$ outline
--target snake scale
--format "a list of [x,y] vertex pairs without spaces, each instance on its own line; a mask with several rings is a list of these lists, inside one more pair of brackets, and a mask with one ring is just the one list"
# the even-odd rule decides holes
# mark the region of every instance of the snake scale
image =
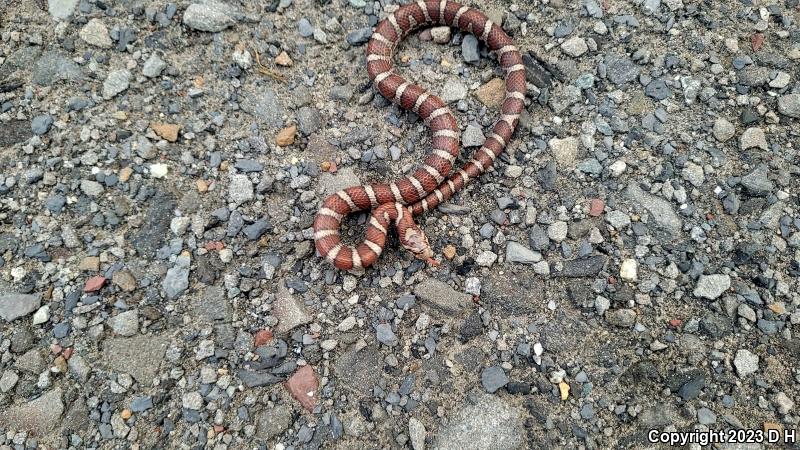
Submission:
[[[446,0],[427,1],[419,0],[401,7],[378,23],[368,43],[366,53],[367,70],[374,86],[383,96],[405,110],[415,112],[431,130],[431,151],[427,153],[422,165],[411,174],[391,183],[373,183],[344,189],[326,198],[314,219],[314,238],[318,253],[341,270],[353,270],[372,266],[380,256],[385,245],[389,228],[393,225],[396,229],[402,246],[419,258],[437,265],[425,233],[413,222],[413,217],[435,208],[489,168],[510,140],[523,110],[526,88],[524,67],[521,54],[505,32],[478,10]],[[454,163],[460,152],[460,133],[455,117],[441,99],[395,73],[392,57],[397,44],[406,36],[418,28],[433,25],[446,25],[474,35],[495,53],[505,74],[505,96],[501,104],[501,113],[483,144],[461,168],[451,173]],[[371,209],[364,241],[354,247],[341,243],[340,228],[342,219],[350,214]]]

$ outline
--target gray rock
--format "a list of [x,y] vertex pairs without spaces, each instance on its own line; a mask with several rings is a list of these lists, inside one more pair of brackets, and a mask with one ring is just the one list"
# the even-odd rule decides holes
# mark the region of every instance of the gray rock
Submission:
[[145,412],[153,407],[153,402],[152,397],[148,396],[140,396],[142,397],[137,397],[132,400],[130,404],[130,410],[135,413]]
[[240,370],[236,373],[243,385],[249,388],[269,386],[282,382],[285,379],[268,372],[264,372],[248,370]]
[[140,335],[132,337],[118,337],[105,340],[101,356],[98,360],[105,367],[116,372],[129,374],[139,383],[145,386],[150,386],[153,380],[159,372],[169,341],[169,337],[165,335]]
[[89,196],[94,197],[98,196],[104,192],[104,188],[101,184],[96,182],[97,181],[83,179],[80,183],[80,188],[83,193]]
[[414,292],[419,299],[423,302],[438,309],[447,314],[456,314],[471,304],[472,298],[470,295],[456,291],[445,283],[435,279],[427,278],[414,287]]
[[389,323],[382,323],[375,326],[377,340],[385,345],[389,346],[393,346],[397,344],[398,340],[396,336]]
[[528,264],[532,264],[542,260],[542,255],[514,241],[508,241],[506,248],[506,262]]
[[298,127],[301,133],[305,136],[307,136],[317,131],[321,125],[321,116],[318,110],[312,107],[304,106],[298,110],[297,115]]
[[503,369],[499,366],[491,366],[483,370],[481,374],[481,384],[488,393],[493,393],[508,384],[509,380]]
[[765,165],[760,165],[750,173],[741,178],[741,183],[750,194],[757,196],[767,196],[774,188],[774,183],[769,179],[768,167]]
[[262,236],[269,230],[273,228],[271,224],[266,218],[262,218],[243,228],[243,232],[247,239],[253,241],[258,240]]
[[61,20],[66,20],[72,17],[79,0],[48,0],[48,11],[53,18]]
[[417,419],[413,417],[409,417],[409,424],[408,428],[409,432],[409,436],[413,450],[425,450],[425,444],[426,430],[423,424]]
[[635,80],[638,77],[641,70],[629,57],[620,55],[610,55],[612,54],[606,56],[605,62],[606,66],[606,75],[609,81],[618,86],[620,86]]
[[37,310],[41,304],[41,295],[37,294],[24,294],[11,292],[0,295],[0,318],[8,322],[12,321],[25,316]]
[[748,350],[742,349],[737,351],[733,363],[739,377],[743,378],[758,371],[759,367],[759,356],[752,353]]
[[645,210],[649,212],[653,220],[659,228],[673,237],[679,237],[682,231],[683,222],[673,209],[672,205],[667,200],[644,191],[635,183],[630,183],[625,191],[625,196],[641,210]]
[[0,422],[6,430],[24,431],[37,438],[42,438],[59,425],[61,416],[64,411],[64,405],[62,401],[62,391],[57,388],[45,393],[35,400],[23,401],[18,404],[4,407],[4,411],[0,413]]
[[695,296],[713,300],[719,297],[731,287],[731,280],[729,275],[721,274],[714,274],[712,275],[701,275],[697,282],[696,286],[693,292]]
[[713,134],[715,138],[721,142],[726,142],[732,138],[735,134],[735,128],[733,124],[727,120],[723,118],[718,118],[715,122],[713,128]]
[[651,15],[656,13],[659,11],[661,4],[661,0],[645,0],[642,4],[642,9],[646,15]]
[[5,370],[0,377],[0,393],[6,393],[13,389],[16,385],[19,380],[19,376],[11,370]]
[[121,69],[109,73],[103,85],[102,93],[103,97],[107,100],[112,98],[128,89],[132,74],[126,69]]
[[253,184],[247,175],[237,174],[232,174],[230,177],[228,191],[230,201],[238,204],[242,204],[253,200],[254,196],[254,191]]
[[466,404],[461,409],[451,416],[449,423],[440,429],[433,447],[438,450],[458,450],[467,449],[476,450],[515,449],[524,447],[526,443],[526,431],[523,418],[524,414],[517,408],[512,406],[500,397],[489,395],[483,395],[473,404]]
[[752,148],[759,148],[764,150],[768,150],[768,144],[763,130],[757,127],[750,127],[740,136],[740,146],[741,150],[746,150]]
[[235,13],[233,7],[224,3],[211,0],[200,3],[192,3],[185,11],[183,17],[183,23],[189,27],[198,31],[215,32],[221,31],[235,24],[236,20],[234,19]]
[[230,320],[231,316],[231,309],[223,288],[215,286],[208,286],[202,295],[197,297],[191,302],[190,307],[191,314],[199,323],[208,324]]
[[441,99],[446,103],[450,103],[465,99],[467,95],[468,90],[465,84],[460,81],[453,79],[449,79],[445,83],[442,90]]
[[372,395],[372,389],[379,381],[381,377],[381,368],[383,358],[376,345],[369,345],[363,348],[359,349],[357,345],[352,345],[341,355],[336,359],[334,367],[334,372],[340,383],[348,390],[360,396],[368,396]]
[[149,206],[145,212],[143,224],[139,231],[133,236],[132,241],[133,245],[139,253],[150,257],[159,248],[163,245],[165,235],[169,232],[169,229],[174,210],[177,206],[177,202],[172,194],[159,191],[152,198]]
[[256,419],[256,437],[265,441],[274,439],[279,436],[290,427],[292,420],[292,412],[290,408],[285,405],[281,404],[265,410],[259,413]]
[[105,49],[111,48],[113,44],[107,28],[99,18],[93,18],[80,30],[79,34],[80,38],[88,44],[97,47]]
[[624,328],[628,328],[632,327],[635,323],[637,314],[634,310],[630,309],[619,309],[613,310],[606,311],[605,316],[606,320],[611,324],[615,326]]
[[180,296],[189,286],[190,260],[189,256],[178,256],[175,266],[174,266],[167,270],[166,276],[162,282],[162,287],[167,298],[170,299],[174,299]]
[[656,100],[661,100],[665,99],[671,95],[671,90],[667,85],[664,79],[657,79],[652,81],[646,86],[645,91],[646,95]]
[[366,27],[355,30],[351,32],[346,35],[346,41],[352,46],[357,46],[365,44],[368,42],[372,34],[372,30],[370,27]]
[[70,59],[59,53],[51,51],[43,54],[33,67],[32,82],[41,85],[51,85],[60,81],[68,81],[80,79],[82,75],[80,67]]
[[254,116],[270,128],[279,128],[283,126],[283,116],[284,110],[281,102],[274,89],[267,87],[246,91],[242,95],[242,101],[241,106],[244,111]]
[[631,224],[631,220],[629,214],[618,210],[613,210],[605,215],[605,220],[612,226],[617,230],[623,230]]
[[470,124],[466,128],[462,135],[462,146],[467,147],[475,147],[483,145],[486,139],[481,128],[477,126]]
[[796,118],[800,118],[800,93],[794,93],[781,96],[778,100],[778,109],[779,113],[789,117]]
[[82,356],[78,355],[73,355],[68,361],[68,367],[71,374],[78,380],[82,382],[86,382],[91,374],[92,369]]
[[162,72],[167,66],[167,64],[161,57],[157,52],[153,52],[143,65],[142,72],[145,77],[152,78],[159,76]]
[[298,21],[298,31],[301,37],[311,37],[314,32],[314,28],[308,19],[304,17]]
[[573,167],[578,153],[578,149],[579,141],[575,138],[569,137],[564,139],[552,138],[548,143],[550,149],[557,163],[562,167]]
[[478,49],[478,41],[476,37],[471,34],[467,34],[464,38],[462,42],[462,55],[464,59],[467,63],[475,63],[479,61],[480,57]]
[[331,195],[348,187],[359,185],[361,184],[359,177],[355,173],[352,168],[348,167],[338,171],[334,174],[326,172],[320,176],[319,184],[323,187],[324,195]]
[[574,57],[578,57],[586,53],[589,49],[585,39],[575,36],[565,41],[561,44],[561,48],[563,52],[569,56]]
[[135,309],[123,312],[107,320],[108,325],[112,328],[115,333],[122,336],[134,336],[138,331],[138,310]]
[[54,121],[53,117],[48,114],[45,114],[34,117],[31,123],[31,128],[32,132],[36,135],[43,135],[47,133],[50,129]]
[[297,327],[311,322],[312,318],[307,312],[301,301],[298,300],[291,294],[283,281],[279,281],[279,285],[275,300],[272,306],[272,314],[278,319],[278,323],[275,327],[275,332],[279,334],[284,334]]

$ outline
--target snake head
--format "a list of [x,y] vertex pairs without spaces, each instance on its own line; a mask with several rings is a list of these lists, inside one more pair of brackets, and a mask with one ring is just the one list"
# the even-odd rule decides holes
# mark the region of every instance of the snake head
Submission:
[[411,227],[407,228],[404,235],[404,239],[401,239],[401,244],[404,248],[413,253],[415,257],[428,263],[433,266],[438,266],[440,263],[433,258],[433,252],[430,246],[427,238],[424,232],[420,228],[415,225]]

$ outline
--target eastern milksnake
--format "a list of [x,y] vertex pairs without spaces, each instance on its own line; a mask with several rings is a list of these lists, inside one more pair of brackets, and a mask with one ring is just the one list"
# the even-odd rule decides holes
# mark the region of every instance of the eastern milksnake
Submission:
[[[413,217],[431,209],[444,202],[470,181],[480,176],[494,161],[510,140],[524,106],[526,88],[524,67],[521,55],[506,33],[479,11],[447,0],[419,1],[401,7],[378,24],[368,43],[366,57],[368,73],[378,91],[385,97],[406,110],[413,111],[430,127],[432,134],[432,149],[424,159],[424,164],[412,174],[392,183],[375,183],[347,188],[327,197],[314,220],[314,237],[318,253],[342,270],[351,270],[367,267],[375,263],[384,248],[390,223],[396,227],[402,246],[421,259],[437,264],[424,233],[413,221]],[[401,39],[419,27],[438,24],[458,28],[479,38],[496,54],[505,73],[505,97],[501,106],[501,114],[482,146],[463,167],[447,178],[460,151],[460,133],[455,118],[443,101],[395,73],[392,61],[393,51]],[[344,245],[339,237],[342,218],[352,213],[372,209],[364,241],[355,247]]]

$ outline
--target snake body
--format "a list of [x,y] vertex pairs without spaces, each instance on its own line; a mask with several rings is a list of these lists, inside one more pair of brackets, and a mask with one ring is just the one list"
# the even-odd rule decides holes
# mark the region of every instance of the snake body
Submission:
[[[445,0],[427,1],[419,0],[401,7],[378,23],[367,46],[366,57],[368,73],[378,91],[386,98],[406,110],[415,112],[430,128],[432,136],[432,149],[426,156],[422,165],[411,174],[391,183],[375,183],[347,188],[327,197],[314,219],[314,237],[318,253],[340,269],[351,270],[369,267],[378,259],[386,242],[388,229],[395,225],[402,245],[420,258],[436,264],[424,233],[413,221],[413,217],[421,214],[448,200],[468,182],[478,177],[491,166],[510,140],[524,106],[525,85],[525,70],[520,53],[502,28],[475,9]],[[501,105],[501,112],[485,142],[460,169],[451,174],[455,161],[460,152],[460,133],[455,117],[441,99],[395,73],[392,58],[396,46],[407,35],[418,28],[432,25],[446,25],[474,35],[496,54],[505,75],[505,96]],[[342,219],[349,214],[372,209],[364,241],[354,247],[341,243],[340,228]]]

